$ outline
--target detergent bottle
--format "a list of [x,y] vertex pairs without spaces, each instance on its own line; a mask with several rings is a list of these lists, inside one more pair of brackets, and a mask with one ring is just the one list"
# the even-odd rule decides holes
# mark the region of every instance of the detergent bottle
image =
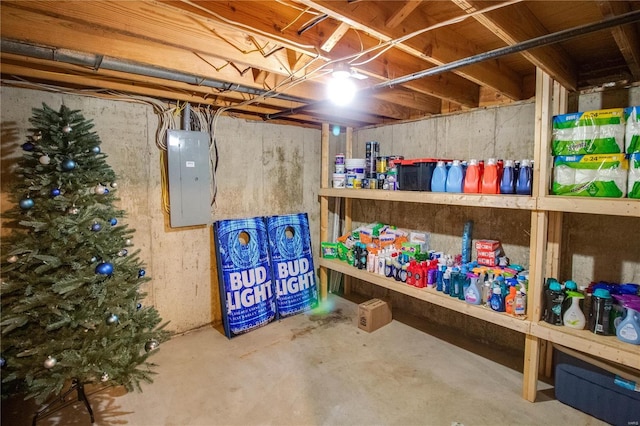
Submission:
[[446,192],[446,183],[448,174],[448,170],[444,161],[438,161],[436,167],[432,173],[431,188],[431,192]]
[[566,292],[567,296],[570,301],[570,305],[566,310],[563,315],[563,324],[567,327],[583,330],[586,324],[586,320],[585,316],[580,307],[580,300],[584,299],[584,295],[576,291],[570,290]]
[[592,309],[589,326],[590,330],[596,334],[605,335],[610,335],[610,327],[609,323],[612,306],[612,299],[609,291],[603,288],[596,288],[593,293]]
[[530,160],[524,159],[520,165],[519,173],[516,186],[516,193],[520,195],[532,195],[532,168]]
[[489,304],[492,310],[499,312],[504,312],[505,310],[504,301],[501,290],[499,286],[494,286],[492,290],[492,294],[489,300]]
[[565,295],[559,282],[558,281],[549,279],[550,282],[545,292],[545,316],[544,321],[553,325],[562,325],[562,307]]
[[622,296],[614,295],[626,310],[626,314],[624,318],[616,324],[616,335],[618,339],[624,342],[637,345],[640,345],[640,297],[634,296]]
[[505,312],[512,315],[514,314],[514,307],[516,294],[517,290],[515,285],[510,285],[509,288],[509,293],[505,298]]
[[463,168],[459,160],[454,160],[452,165],[448,172],[445,185],[446,192],[457,193],[461,193],[463,188],[464,172]]
[[516,181],[514,164],[513,160],[505,160],[504,164],[504,168],[502,173],[502,177],[500,183],[500,194],[515,194],[515,185]]
[[481,171],[480,166],[477,159],[470,159],[466,170],[463,187],[463,193],[480,193]]
[[485,194],[499,194],[498,166],[495,158],[489,158],[485,164],[482,178],[481,188],[481,192]]

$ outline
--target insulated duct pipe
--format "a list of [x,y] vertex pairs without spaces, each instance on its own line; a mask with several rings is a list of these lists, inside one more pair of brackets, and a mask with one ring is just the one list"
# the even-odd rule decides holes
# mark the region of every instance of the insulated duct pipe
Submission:
[[[7,53],[89,67],[97,70],[101,68],[109,70],[140,75],[218,89],[222,92],[233,91],[258,96],[266,95],[268,91],[220,81],[158,67],[141,64],[100,55],[91,54],[64,49],[59,49],[34,45],[2,38],[0,46],[2,52]],[[271,97],[301,103],[307,103],[307,99],[282,94],[278,94]]]
[[[439,74],[491,59],[567,40],[571,38],[621,25],[632,23],[640,20],[640,11],[633,11],[628,13],[620,15],[594,23],[576,27],[531,39],[523,42],[475,55],[404,76],[371,86],[356,93],[356,96],[368,96],[381,89],[409,82],[418,79]],[[297,114],[310,109],[315,109],[330,105],[330,101],[326,100],[315,103],[264,116],[264,120],[269,120]]]

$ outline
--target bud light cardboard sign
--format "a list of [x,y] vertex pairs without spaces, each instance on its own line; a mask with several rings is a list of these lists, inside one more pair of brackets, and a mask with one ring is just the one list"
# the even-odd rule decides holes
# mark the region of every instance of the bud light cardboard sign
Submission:
[[269,242],[277,299],[277,306],[279,318],[289,316],[317,307],[318,303],[318,292],[312,254],[308,218],[306,213],[288,215],[272,216],[267,218],[267,223]]
[[218,221],[214,223],[214,239],[217,249],[217,258],[221,301],[225,334],[230,338],[265,325],[276,318],[276,296],[272,279],[272,271],[269,259],[269,248],[266,224],[262,217],[255,218]]

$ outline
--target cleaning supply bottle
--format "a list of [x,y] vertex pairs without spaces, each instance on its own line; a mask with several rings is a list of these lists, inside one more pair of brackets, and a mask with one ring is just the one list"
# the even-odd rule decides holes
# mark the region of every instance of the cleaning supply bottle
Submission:
[[447,267],[444,272],[443,277],[443,293],[448,295],[450,293],[451,285],[451,268]]
[[570,306],[566,310],[563,315],[563,324],[567,327],[583,330],[586,324],[586,319],[580,307],[579,303],[581,299],[585,299],[583,295],[577,291],[569,290],[567,292],[567,296],[570,301]]
[[443,291],[443,276],[446,269],[446,265],[439,262],[437,272],[436,290],[439,291]]
[[640,345],[640,297],[635,296],[631,296],[626,298],[617,298],[626,310],[626,315],[616,326],[616,335],[618,339],[624,342],[637,345]]
[[517,290],[515,285],[510,285],[509,288],[509,293],[505,298],[505,312],[512,315],[514,314],[514,307],[516,294]]
[[589,328],[593,333],[601,335],[610,335],[610,315],[612,307],[612,299],[609,291],[603,288],[596,288],[593,293],[592,307],[592,311],[589,324]]
[[465,292],[468,287],[470,284],[470,279],[467,274],[469,274],[468,269],[465,264],[465,266],[462,266],[461,271],[458,277],[459,283],[459,288],[458,299],[463,300],[465,300]]
[[565,295],[559,282],[555,280],[549,283],[549,285],[545,292],[545,299],[546,305],[544,322],[545,321],[553,325],[562,325],[562,307]]
[[514,310],[513,314],[516,316],[522,316],[526,315],[526,298],[522,291],[518,290],[516,293],[516,296],[514,302]]
[[462,248],[461,252],[462,256],[462,262],[466,264],[471,261],[472,251],[472,237],[473,221],[469,219],[465,224],[463,229],[462,242]]
[[446,192],[455,193],[462,193],[462,186],[464,178],[464,171],[461,164],[459,160],[454,160],[452,165],[448,172],[446,180]]
[[464,179],[463,188],[463,193],[480,193],[481,172],[479,164],[477,159],[470,159],[466,170]]
[[519,173],[516,186],[516,193],[520,195],[532,195],[532,176],[533,172],[531,164],[529,160],[523,159],[520,166]]
[[494,286],[493,291],[492,289],[492,294],[489,300],[489,304],[492,310],[499,312],[504,312],[505,310],[504,301],[501,290],[499,286]]
[[478,286],[479,277],[475,275],[469,275],[469,285],[464,292],[464,297],[466,302],[470,304],[476,305],[480,305],[482,302],[481,294],[480,290]]
[[481,192],[485,194],[499,194],[499,189],[498,170],[496,160],[495,158],[489,158],[485,164],[482,179]]
[[431,188],[431,192],[446,192],[446,184],[448,173],[446,165],[444,161],[438,161],[436,167],[432,173]]
[[451,270],[450,281],[449,295],[452,297],[458,297],[459,295],[460,283],[459,278],[460,272],[459,268],[455,267]]
[[514,164],[513,160],[505,160],[504,167],[500,183],[500,194],[514,194],[516,181]]

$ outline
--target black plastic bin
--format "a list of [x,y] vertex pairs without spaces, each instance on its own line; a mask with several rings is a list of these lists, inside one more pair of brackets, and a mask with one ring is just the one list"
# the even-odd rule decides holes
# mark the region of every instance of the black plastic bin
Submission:
[[424,159],[402,160],[396,163],[398,170],[398,190],[415,191],[431,191],[431,183],[432,175],[438,160],[429,158]]
[[558,401],[573,407],[610,424],[627,426],[640,424],[640,392],[629,389],[635,384],[623,379],[610,372],[561,351],[556,348],[555,353],[555,394]]

